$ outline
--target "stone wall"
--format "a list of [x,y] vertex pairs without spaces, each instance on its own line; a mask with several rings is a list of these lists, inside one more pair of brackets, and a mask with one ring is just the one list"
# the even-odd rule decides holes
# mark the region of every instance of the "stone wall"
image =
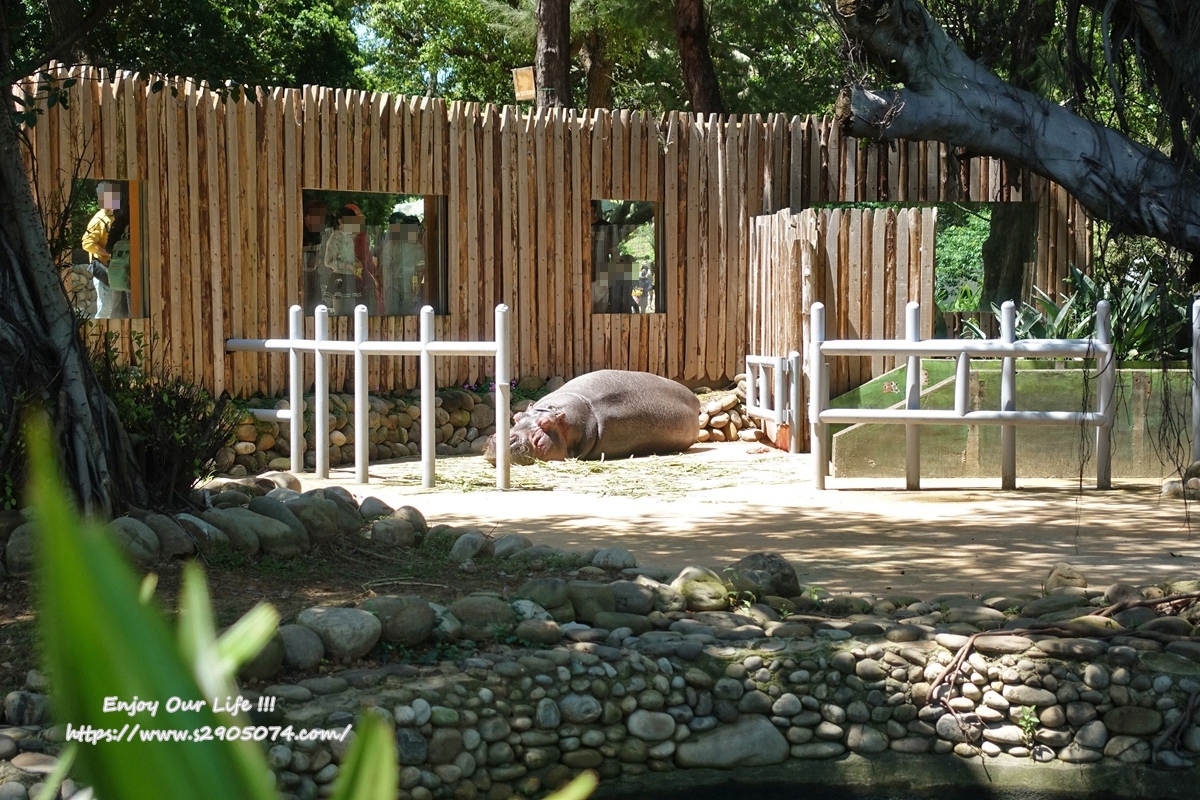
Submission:
[[[693,769],[746,769],[844,757],[851,753],[873,758],[887,753],[997,762],[1144,765],[1154,760],[1161,769],[1188,769],[1200,746],[1200,730],[1192,721],[1180,727],[1183,756],[1169,746],[1155,752],[1156,740],[1185,713],[1200,665],[1185,658],[1092,640],[1007,636],[983,637],[955,680],[956,689],[946,705],[933,700],[928,689],[966,639],[949,633],[910,641],[854,635],[839,640],[817,632],[814,637],[728,643],[702,641],[707,635],[660,630],[618,640],[589,628],[568,632],[567,637],[585,639],[542,650],[514,650],[418,671],[412,667],[348,674],[331,686],[326,678],[306,691],[305,683],[264,691],[294,698],[282,721],[299,726],[332,726],[365,711],[395,720],[404,798],[529,796],[561,785],[580,769],[595,769],[606,780]],[[299,786],[303,773],[283,771],[280,784]],[[276,762],[283,763],[285,748],[277,746]]]
[[[401,551],[444,538],[449,558],[468,573],[487,557],[518,575],[551,558],[579,565],[564,577],[532,577],[509,595],[471,592],[444,607],[415,596],[374,596],[355,607],[312,607],[287,624],[241,675],[252,724],[351,732],[364,713],[381,717],[395,725],[402,800],[538,797],[585,769],[597,770],[605,786],[643,792],[665,774],[669,784],[819,773],[810,764],[831,763],[826,775],[872,774],[877,782],[926,787],[966,775],[984,785],[993,773],[1016,769],[1041,791],[1076,796],[1099,788],[1132,797],[1193,797],[1200,738],[1199,580],[1095,589],[1070,565],[1056,565],[1039,594],[986,597],[831,595],[800,586],[792,566],[776,554],[755,554],[723,568],[692,565],[672,574],[638,567],[634,555],[617,547],[569,555],[514,535],[493,539],[479,530],[430,526],[419,511],[329,488],[300,493],[292,475],[215,484],[201,500],[212,507],[199,516],[123,518],[110,524],[111,533],[143,565],[197,551],[304,557],[312,546],[338,547],[369,539],[373,546]],[[33,675],[27,686],[4,697],[5,729],[0,729],[0,781],[27,787],[52,764],[64,727],[49,724],[46,681]],[[344,740],[264,742],[284,798],[327,797],[349,743]],[[23,522],[8,535],[4,562],[13,574],[28,571],[31,527]],[[415,647],[440,660],[426,666],[388,661],[384,654]],[[259,711],[260,697],[277,698]]]
[[[495,430],[495,397],[461,390],[442,390],[435,398],[435,425],[436,451],[439,456],[482,453],[484,442]],[[258,421],[248,414],[236,430],[236,440],[215,455],[214,462],[219,475],[239,477],[268,470],[289,469],[291,448],[288,424]],[[369,401],[369,435],[368,455],[371,462],[420,455],[420,399],[412,396],[370,396]],[[331,466],[354,463],[355,439],[353,395],[330,393],[329,398],[330,424],[329,456]],[[306,395],[305,431],[315,430],[313,395]],[[265,408],[288,409],[287,399],[257,401],[252,405]],[[315,468],[315,451],[306,447],[305,467]]]

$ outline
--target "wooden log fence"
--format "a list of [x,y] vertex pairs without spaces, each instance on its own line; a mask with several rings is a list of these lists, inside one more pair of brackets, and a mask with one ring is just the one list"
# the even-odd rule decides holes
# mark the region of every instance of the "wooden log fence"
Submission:
[[[750,354],[781,357],[794,350],[808,358],[809,310],[816,301],[825,305],[830,339],[903,339],[905,331],[905,306],[910,302],[921,303],[920,336],[931,339],[934,332],[933,303],[934,246],[937,211],[935,207],[911,207],[899,209],[807,209],[795,214],[787,210],[752,220],[750,295],[751,317],[748,336]],[[839,359],[832,364],[829,385],[831,396],[837,396],[895,368],[896,357],[877,355],[869,357]],[[799,429],[793,432],[807,449],[807,409],[801,404]]]
[[[502,302],[513,308],[513,374],[568,377],[602,367],[646,370],[695,384],[717,384],[736,374],[755,335],[783,312],[758,307],[767,300],[751,255],[758,217],[792,207],[865,200],[1035,200],[1041,204],[1036,282],[1045,289],[1088,254],[1089,228],[1083,211],[1058,187],[989,159],[963,159],[936,143],[877,144],[842,138],[832,120],[779,115],[727,117],[600,110],[531,110],[320,87],[258,89],[240,98],[188,79],[153,78],[86,67],[55,67],[36,81],[76,79],[66,102],[47,108],[30,134],[29,165],[39,203],[49,207],[73,178],[75,159],[82,159],[89,179],[129,180],[145,211],[134,304],[146,314],[132,320],[97,320],[88,324],[93,335],[113,334],[125,358],[142,346],[164,370],[219,392],[278,395],[287,390],[285,357],[262,353],[224,353],[227,338],[270,338],[286,331],[288,306],[300,301],[304,189],[447,196],[448,308],[436,321],[438,339],[488,340],[493,322],[486,310]],[[599,199],[646,200],[657,203],[659,285],[664,314],[597,314],[591,308],[591,202]],[[874,278],[851,276],[874,252],[876,215],[839,217],[837,242],[872,241],[834,277],[814,276],[821,290],[857,293],[876,315]],[[371,364],[368,384],[376,391],[404,390],[418,385],[415,361],[396,357]],[[438,384],[475,383],[486,376],[484,358],[453,358],[438,364]],[[371,339],[416,339],[417,316],[371,316]],[[901,249],[925,238],[923,230],[910,234],[904,213],[888,212],[896,218],[882,229]],[[351,386],[350,359],[333,359],[333,387]],[[329,335],[349,338],[351,318],[336,317]],[[867,307],[847,298],[847,321]],[[886,295],[887,308],[910,299]],[[910,278],[928,280],[932,267]]]

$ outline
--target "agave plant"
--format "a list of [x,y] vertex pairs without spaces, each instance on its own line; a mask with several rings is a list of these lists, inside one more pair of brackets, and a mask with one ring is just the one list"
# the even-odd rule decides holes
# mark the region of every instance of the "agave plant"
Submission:
[[[1067,282],[1073,291],[1061,295],[1058,303],[1038,287],[1033,288],[1035,304],[1023,303],[1016,313],[1016,338],[1088,338],[1095,334],[1096,305],[1102,298],[1110,301],[1113,339],[1118,360],[1146,359],[1155,360],[1181,357],[1188,344],[1180,339],[1188,322],[1190,298],[1176,286],[1152,282],[1150,270],[1124,274],[1115,282],[1104,286],[1072,264]],[[964,320],[964,338],[988,338],[976,321]],[[993,303],[992,310],[998,316],[1001,310]]]

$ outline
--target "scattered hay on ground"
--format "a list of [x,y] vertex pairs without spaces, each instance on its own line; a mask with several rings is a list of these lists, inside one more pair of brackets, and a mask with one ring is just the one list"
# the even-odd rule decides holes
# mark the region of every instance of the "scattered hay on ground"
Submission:
[[[676,497],[712,489],[734,487],[748,483],[782,483],[795,479],[795,467],[773,459],[764,463],[731,464],[702,461],[685,453],[666,456],[650,456],[607,461],[587,461],[537,462],[528,466],[512,466],[510,473],[510,489],[529,491],[567,491],[608,496],[639,497]],[[479,457],[440,457],[437,462],[437,486],[429,492],[461,492],[494,490],[496,484],[495,468]],[[379,482],[383,487],[421,487],[421,463],[415,460],[391,465],[392,474]]]

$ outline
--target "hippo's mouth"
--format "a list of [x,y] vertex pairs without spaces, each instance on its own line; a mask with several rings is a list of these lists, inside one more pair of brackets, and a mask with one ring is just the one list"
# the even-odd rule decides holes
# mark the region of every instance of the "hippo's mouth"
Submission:
[[528,438],[525,443],[534,457],[544,460],[553,460],[553,454],[558,446],[556,439],[539,426],[528,432]]
[[[534,448],[525,436],[510,436],[510,464],[527,465],[535,463],[536,459]],[[488,438],[484,452],[484,456],[487,461],[494,465],[496,461],[496,438],[494,433]]]
[[529,465],[534,463],[537,459],[535,455],[537,451],[527,437],[510,437],[510,463],[520,465]]

